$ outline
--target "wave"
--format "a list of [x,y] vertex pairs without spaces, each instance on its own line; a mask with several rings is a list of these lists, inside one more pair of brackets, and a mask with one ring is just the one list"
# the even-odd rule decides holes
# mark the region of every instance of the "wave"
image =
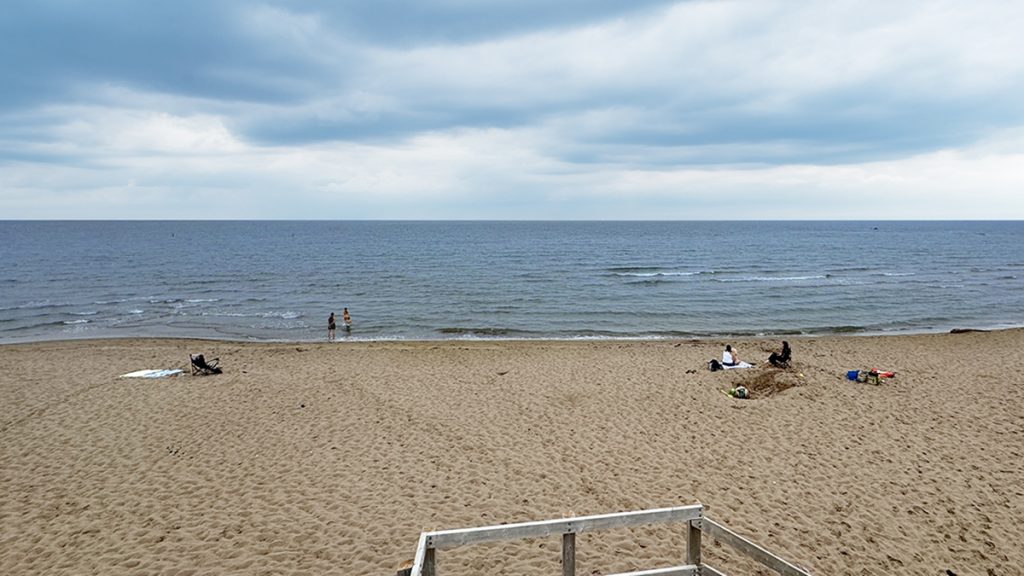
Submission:
[[216,284],[224,282],[224,280],[218,279],[210,279],[194,278],[186,282],[183,286],[198,286]]
[[829,268],[835,272],[870,272],[875,270],[875,267],[865,266],[846,266],[848,267],[833,268]]
[[657,278],[648,278],[644,279],[626,282],[627,285],[631,285],[651,286],[663,284],[666,284],[670,281],[666,280]]
[[662,271],[658,271],[656,272],[618,272],[614,273],[615,276],[624,277],[638,277],[642,278],[661,277],[692,276],[700,274],[700,272],[684,272]]
[[[43,330],[44,333],[50,333],[53,331],[48,329],[50,328],[89,323],[88,320],[75,321],[53,320],[23,324],[14,328],[4,329],[0,334],[27,332]],[[24,322],[25,319],[11,320],[5,319],[4,322]]]
[[203,311],[198,314],[199,316],[220,317],[249,318],[268,318],[291,319],[297,319],[303,317],[302,313],[291,311],[287,311],[281,312],[277,311],[259,312],[233,312],[211,311]]
[[615,267],[607,268],[606,271],[614,273],[637,273],[659,271],[665,268],[658,266],[629,266],[627,267]]
[[222,299],[218,298],[195,298],[191,299],[186,299],[185,302],[188,303],[205,303],[218,302]]
[[811,330],[812,333],[827,333],[843,334],[863,332],[867,330],[867,327],[856,325],[839,325],[835,326],[827,326]]
[[69,314],[76,316],[90,316],[97,315],[99,311],[84,311],[82,312],[72,312]]
[[883,272],[881,275],[888,277],[898,277],[915,276],[917,273],[909,272]]
[[439,333],[447,335],[482,336],[508,336],[514,334],[525,334],[528,332],[523,332],[507,328],[498,328],[480,327],[476,328],[466,327],[442,327],[435,330]]
[[[809,326],[797,328],[786,328],[768,329],[754,333],[738,333],[743,336],[768,337],[793,335],[792,336],[802,335],[804,336],[865,333],[879,329],[860,325],[824,325],[822,326]],[[708,334],[709,338],[718,334]]]
[[70,304],[60,303],[52,303],[47,300],[45,301],[34,301],[14,306],[0,307],[0,311],[25,310],[30,310],[52,308],[58,308],[71,305]]
[[[634,340],[684,338],[693,338],[705,336],[716,336],[720,334],[704,334],[698,331],[665,329],[640,331],[628,330],[579,329],[527,330],[507,327],[491,326],[468,327],[462,326],[450,326],[435,329],[434,331],[448,338],[477,337],[481,338],[527,340],[590,340],[595,339]],[[742,335],[754,336],[754,331]],[[734,332],[729,335],[741,335]]]
[[777,277],[755,276],[736,278],[719,278],[713,281],[727,283],[740,282],[775,282],[800,281],[832,278],[831,274],[826,274],[822,275],[790,276]]

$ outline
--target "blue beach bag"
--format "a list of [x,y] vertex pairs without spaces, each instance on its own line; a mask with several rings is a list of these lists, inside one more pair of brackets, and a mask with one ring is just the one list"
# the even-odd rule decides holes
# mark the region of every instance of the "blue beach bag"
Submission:
[[858,377],[859,371],[860,370],[852,370],[847,372],[846,376],[848,380],[852,381],[856,381]]

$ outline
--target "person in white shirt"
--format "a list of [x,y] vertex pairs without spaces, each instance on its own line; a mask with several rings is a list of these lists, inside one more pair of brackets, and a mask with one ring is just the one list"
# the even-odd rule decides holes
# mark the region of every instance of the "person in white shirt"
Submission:
[[732,349],[731,345],[726,345],[725,349],[722,356],[722,364],[725,366],[735,366],[739,364],[740,360],[737,355]]

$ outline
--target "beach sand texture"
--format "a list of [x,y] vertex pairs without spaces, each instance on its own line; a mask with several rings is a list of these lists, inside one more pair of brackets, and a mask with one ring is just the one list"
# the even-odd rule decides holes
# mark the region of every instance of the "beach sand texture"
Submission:
[[[704,503],[709,516],[816,574],[1017,575],[1024,573],[1024,377],[1024,330],[985,333],[793,339],[795,367],[778,375],[769,368],[708,373],[706,360],[719,357],[723,341],[464,342],[265,344],[178,340],[69,341],[0,346],[0,575],[391,574],[414,553],[420,531]],[[685,541],[680,527],[652,527],[582,535],[578,542],[577,574],[605,574],[681,563]],[[555,538],[466,547],[437,553],[441,574],[559,574],[560,540]],[[145,368],[187,367],[189,352],[222,359],[223,376],[119,379],[117,375]],[[766,574],[707,540],[704,558],[730,574]],[[847,369],[897,370],[896,378],[876,387],[843,380]],[[733,341],[743,359],[763,362],[775,341]],[[772,381],[774,393],[755,387],[753,400],[736,400],[721,393],[736,383]]]

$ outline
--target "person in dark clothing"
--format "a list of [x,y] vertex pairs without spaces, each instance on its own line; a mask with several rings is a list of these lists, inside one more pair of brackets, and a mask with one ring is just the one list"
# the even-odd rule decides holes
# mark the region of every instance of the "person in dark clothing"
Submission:
[[791,357],[791,349],[787,341],[782,341],[782,349],[780,353],[772,352],[767,361],[772,365],[779,368],[784,368],[788,367]]

